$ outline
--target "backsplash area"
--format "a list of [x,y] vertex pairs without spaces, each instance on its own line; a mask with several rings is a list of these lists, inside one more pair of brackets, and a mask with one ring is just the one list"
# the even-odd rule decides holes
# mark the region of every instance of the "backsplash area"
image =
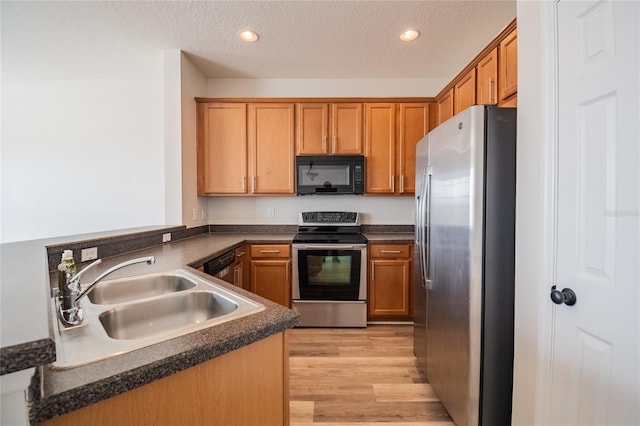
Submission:
[[208,216],[210,224],[298,224],[298,213],[302,211],[354,211],[362,213],[362,224],[385,224],[412,225],[414,221],[414,196],[357,196],[345,195],[343,196],[299,196],[277,197],[221,197],[213,196],[208,198]]
[[[115,231],[108,236],[96,234],[79,235],[77,239],[66,242],[47,245],[47,252],[49,271],[55,271],[60,260],[62,251],[68,249],[74,250],[75,263],[82,266],[81,255],[82,249],[93,247],[97,248],[97,257],[106,258],[154,246],[163,244],[163,234],[170,233],[173,242],[205,233],[230,232],[244,234],[277,233],[294,235],[299,227],[293,224],[238,224],[213,224],[188,228],[183,225],[171,227],[160,227],[154,230],[137,231],[133,230],[129,232],[123,229],[121,234]],[[413,233],[413,225],[399,224],[362,224],[362,232],[369,233]]]

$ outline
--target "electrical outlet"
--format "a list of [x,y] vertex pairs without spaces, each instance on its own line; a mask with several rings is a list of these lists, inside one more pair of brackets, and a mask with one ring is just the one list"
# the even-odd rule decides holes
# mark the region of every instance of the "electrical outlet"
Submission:
[[199,220],[198,219],[198,209],[196,208],[194,208],[192,212],[192,217],[193,221]]
[[92,247],[90,248],[82,249],[81,252],[81,262],[84,262],[97,259],[97,247]]
[[275,209],[273,208],[267,208],[266,213],[267,217],[272,218],[275,216]]
[[201,219],[204,220],[205,220],[206,217],[206,213],[204,209],[201,209]]
[[162,241],[163,243],[170,242],[171,240],[171,233],[164,233],[162,237]]

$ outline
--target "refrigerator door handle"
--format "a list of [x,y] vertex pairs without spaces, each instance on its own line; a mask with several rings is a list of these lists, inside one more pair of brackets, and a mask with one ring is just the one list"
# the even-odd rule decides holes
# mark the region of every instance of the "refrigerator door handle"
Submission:
[[423,169],[421,191],[419,198],[418,209],[418,228],[416,233],[418,241],[421,282],[422,288],[427,288],[428,279],[425,258],[426,244],[425,237],[425,215],[426,211],[425,206],[425,200],[428,196],[428,190],[427,186],[428,174],[427,169]]
[[426,209],[424,230],[425,236],[423,240],[426,252],[424,261],[426,289],[431,290],[432,288],[431,272],[430,265],[431,243],[431,195],[432,187],[431,189],[432,171],[430,166],[426,173]]

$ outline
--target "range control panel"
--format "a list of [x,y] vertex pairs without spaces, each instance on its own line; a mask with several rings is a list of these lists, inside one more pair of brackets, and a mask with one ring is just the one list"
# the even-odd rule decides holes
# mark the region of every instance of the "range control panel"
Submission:
[[326,212],[300,212],[299,225],[331,225],[354,226],[360,226],[360,215],[356,212]]

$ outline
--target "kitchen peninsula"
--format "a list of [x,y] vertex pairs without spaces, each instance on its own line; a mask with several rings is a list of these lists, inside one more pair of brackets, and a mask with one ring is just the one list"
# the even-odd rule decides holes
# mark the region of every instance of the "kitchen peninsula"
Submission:
[[[127,420],[157,424],[182,422],[214,424],[213,415],[228,415],[218,424],[251,424],[253,418],[241,416],[259,415],[259,424],[281,424],[288,416],[288,351],[286,330],[298,324],[299,316],[285,307],[198,271],[199,266],[229,250],[248,244],[290,244],[296,230],[294,225],[228,227],[213,225],[187,229],[183,226],[149,228],[0,245],[2,267],[2,374],[36,369],[29,390],[29,423],[54,425],[86,420],[92,424],[121,424]],[[81,281],[90,282],[92,277],[122,261],[141,256],[156,256],[155,265],[134,265],[114,273],[113,278],[167,271],[182,268],[265,306],[261,312],[204,329],[140,349],[69,369],[53,368],[56,352],[54,340],[57,323],[52,321],[50,281],[63,249],[73,249],[78,256],[82,248],[98,246],[98,256],[105,260]],[[413,239],[406,226],[369,225],[367,235],[370,243],[408,243]],[[157,404],[165,410],[139,410],[150,404]],[[172,241],[163,244],[163,236],[169,233]],[[205,391],[212,393],[202,404]]]
[[[0,245],[2,265],[2,374],[35,368],[36,372],[29,387],[29,421],[33,424],[67,424],[71,421],[88,421],[92,424],[121,424],[124,418],[142,423],[202,422],[204,418],[208,424],[228,424],[230,418],[235,422],[250,422],[252,418],[264,424],[282,424],[288,417],[288,355],[286,330],[298,324],[298,315],[284,307],[192,269],[191,272],[265,306],[264,310],[246,317],[213,326],[154,345],[69,369],[56,369],[50,364],[55,358],[54,336],[56,325],[50,312],[49,272],[56,265],[56,250],[94,246],[99,246],[99,256],[106,259],[91,274],[98,274],[116,263],[137,256],[156,256],[156,263],[150,266],[136,265],[113,274],[120,277],[197,266],[226,250],[247,242],[264,243],[290,242],[292,234],[281,233],[267,234],[209,234],[206,229],[188,230],[183,227],[134,230],[124,236],[96,235]],[[172,233],[173,242],[162,244],[162,235]],[[246,410],[247,406],[265,408]]]

